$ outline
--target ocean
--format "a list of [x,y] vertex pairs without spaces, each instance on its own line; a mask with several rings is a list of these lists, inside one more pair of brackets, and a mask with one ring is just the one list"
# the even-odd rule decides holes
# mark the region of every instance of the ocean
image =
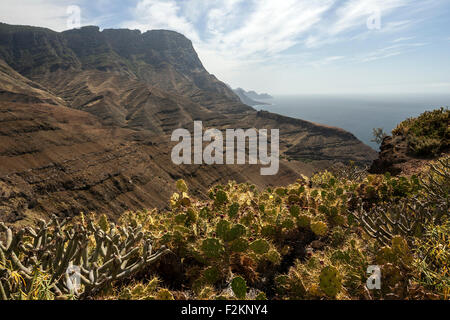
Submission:
[[376,150],[380,147],[372,141],[372,128],[383,128],[386,133],[390,134],[397,124],[408,118],[417,116],[426,111],[442,107],[450,106],[450,93],[448,94],[428,94],[420,95],[416,94],[402,95],[296,95],[274,96],[274,99],[261,101],[271,103],[271,105],[255,106],[256,110],[264,110],[321,124],[342,128],[352,133],[359,139]]

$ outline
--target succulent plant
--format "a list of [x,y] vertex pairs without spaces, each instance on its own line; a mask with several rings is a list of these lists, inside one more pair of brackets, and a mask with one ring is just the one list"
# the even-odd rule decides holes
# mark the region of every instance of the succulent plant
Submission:
[[201,248],[206,257],[211,258],[219,258],[224,250],[223,246],[218,239],[210,238],[209,239],[205,239],[202,244]]
[[228,210],[228,214],[231,219],[235,218],[239,211],[240,205],[239,207],[239,203],[236,203],[236,202],[231,205],[230,206]]
[[318,222],[312,222],[311,225],[311,230],[318,236],[324,236],[327,234],[328,230],[327,224],[326,223],[321,221],[316,221]]
[[219,207],[223,205],[228,202],[228,197],[225,191],[221,190],[220,190],[216,193],[215,197],[215,201],[214,204]]
[[245,299],[247,292],[247,286],[246,282],[242,277],[238,276],[233,279],[231,283],[231,287],[234,294],[237,298],[241,300]]
[[256,253],[257,254],[262,255],[268,252],[270,248],[270,244],[265,240],[261,239],[253,241],[250,245],[250,249]]
[[[153,254],[151,240],[144,235],[141,226],[124,226],[117,229],[113,224],[109,224],[106,217],[101,217],[98,224],[92,219],[88,219],[85,225],[81,224],[68,224],[67,220],[60,221],[55,215],[48,223],[41,219],[37,230],[30,227],[14,232],[0,222],[0,229],[5,235],[6,243],[0,242],[0,255],[2,264],[6,265],[8,260],[12,268],[0,270],[0,291],[2,299],[9,299],[19,292],[30,292],[35,272],[44,272],[50,275],[48,286],[56,296],[73,295],[84,297],[94,294],[113,282],[129,277],[161,258],[168,250],[164,247]],[[75,288],[68,270],[77,270],[77,276],[80,280],[82,288]],[[18,273],[24,282],[17,284],[11,278],[11,272]]]
[[173,294],[167,289],[160,289],[155,296],[156,300],[175,300]]
[[209,267],[203,271],[203,276],[205,280],[208,284],[214,285],[216,282],[220,280],[220,276],[218,268],[214,266],[210,267]]
[[185,181],[183,180],[178,180],[176,183],[176,187],[179,192],[181,193],[185,192],[183,193],[188,193],[188,187]]
[[306,228],[304,229],[310,228],[311,222],[311,217],[305,214],[301,214],[297,219],[297,225],[302,228]]
[[320,275],[320,287],[323,292],[328,296],[334,299],[341,290],[342,286],[342,278],[338,271],[335,267],[331,266],[326,266],[328,267],[323,268]]

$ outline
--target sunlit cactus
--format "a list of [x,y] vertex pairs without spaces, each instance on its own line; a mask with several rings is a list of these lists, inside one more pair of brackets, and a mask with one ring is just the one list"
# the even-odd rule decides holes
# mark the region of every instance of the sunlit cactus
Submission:
[[[152,249],[151,240],[144,236],[140,226],[125,226],[118,228],[113,224],[108,223],[106,217],[102,217],[99,224],[91,219],[87,219],[86,224],[74,224],[54,217],[48,222],[40,221],[38,228],[34,229],[30,227],[14,232],[4,224],[0,223],[0,229],[5,236],[6,242],[0,242],[0,254],[2,266],[11,266],[0,269],[0,291],[2,299],[11,299],[20,292],[31,294],[33,280],[36,274],[42,272],[49,275],[47,283],[48,290],[56,296],[72,295],[79,297],[87,297],[98,292],[110,283],[130,277],[147,266],[155,262],[168,251],[163,247],[154,253]],[[71,281],[71,275],[68,270],[77,270],[75,277],[79,278],[81,287],[77,289]],[[18,282],[14,281],[15,275],[24,281]]]

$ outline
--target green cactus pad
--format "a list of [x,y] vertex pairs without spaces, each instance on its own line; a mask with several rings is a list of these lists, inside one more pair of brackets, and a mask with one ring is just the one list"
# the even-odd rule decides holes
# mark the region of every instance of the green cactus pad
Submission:
[[286,219],[282,222],[281,226],[286,229],[293,229],[295,225],[294,221],[291,219]]
[[205,280],[208,284],[214,285],[219,279],[220,275],[219,270],[215,267],[209,267],[203,271],[203,276]]
[[187,219],[188,218],[186,214],[180,214],[175,217],[175,222],[178,224],[184,225]]
[[266,237],[271,237],[275,235],[276,233],[276,228],[274,226],[268,225],[269,226],[264,226],[261,231],[261,234]]
[[222,190],[220,190],[216,193],[215,198],[215,205],[217,206],[221,206],[228,202],[228,198],[227,193]]
[[338,271],[335,267],[331,266],[326,266],[328,267],[323,268],[320,275],[320,287],[325,294],[334,299],[341,290],[342,286],[342,279]]
[[290,208],[290,212],[291,216],[296,217],[298,217],[300,212],[300,208],[296,205],[295,205]]
[[234,204],[230,205],[228,212],[229,217],[232,219],[238,214],[239,210],[240,207],[238,203],[232,203]]
[[319,222],[315,222],[311,223],[311,230],[318,236],[325,236],[327,233],[328,229],[327,224],[321,221],[317,221]]
[[193,223],[197,222],[198,218],[198,216],[199,216],[197,212],[191,208],[189,210],[188,208],[187,215],[188,221]]
[[178,180],[176,183],[176,187],[179,192],[181,193],[185,192],[186,194],[188,191],[188,187],[184,180]]
[[210,238],[203,241],[201,249],[206,256],[210,258],[216,258],[220,257],[224,250],[224,248],[220,242],[219,240],[211,238]]
[[297,219],[297,225],[302,228],[309,228],[311,223],[311,218],[307,215],[300,215]]
[[281,263],[281,256],[279,252],[273,249],[271,249],[265,256],[267,260],[268,260],[273,263],[273,264],[278,265]]
[[230,247],[233,252],[244,252],[248,249],[249,245],[247,240],[240,238],[235,240],[234,240],[231,245],[231,247]]
[[246,227],[240,224],[239,224],[232,226],[230,230],[225,233],[224,240],[228,242],[232,241],[246,234]]
[[286,189],[284,188],[277,188],[275,191],[275,192],[278,196],[282,197],[286,195]]
[[228,232],[229,232],[230,228],[230,222],[226,220],[222,220],[217,223],[216,230],[217,237],[222,238],[220,239],[225,239]]

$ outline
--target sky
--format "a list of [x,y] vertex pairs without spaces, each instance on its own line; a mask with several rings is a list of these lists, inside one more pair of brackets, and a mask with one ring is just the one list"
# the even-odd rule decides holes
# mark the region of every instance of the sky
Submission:
[[80,7],[81,25],[97,25],[101,28],[121,28],[138,29],[143,32],[153,29],[166,29],[180,32],[192,40],[194,47],[207,70],[231,86],[273,94],[368,94],[391,93],[450,93],[450,0],[444,0],[119,0],[0,0],[0,21],[11,24],[22,24],[46,27],[60,32],[72,27],[74,12],[72,6]]

